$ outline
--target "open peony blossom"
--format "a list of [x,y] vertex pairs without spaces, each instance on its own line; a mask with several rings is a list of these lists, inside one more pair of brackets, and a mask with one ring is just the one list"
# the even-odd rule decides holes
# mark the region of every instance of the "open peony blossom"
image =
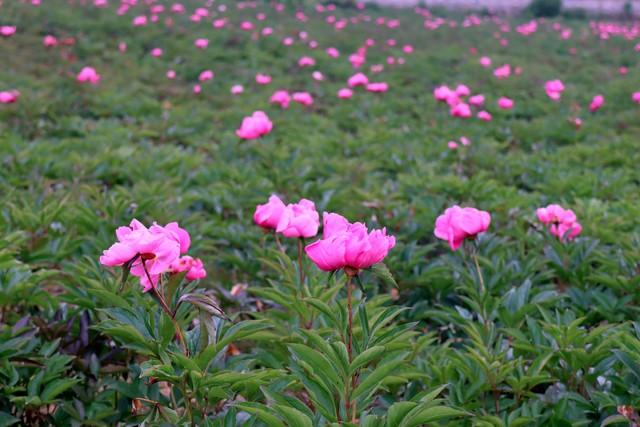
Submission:
[[513,108],[514,106],[514,101],[509,98],[505,97],[501,97],[498,101],[498,107],[502,109],[509,110]]
[[291,101],[291,97],[289,93],[285,90],[279,90],[275,92],[274,92],[272,96],[271,95],[270,100],[269,102],[273,104],[279,104],[281,108],[286,109],[289,105]]
[[536,214],[539,221],[548,226],[550,233],[563,241],[565,239],[572,240],[581,233],[582,227],[577,221],[577,217],[573,211],[569,209],[565,209],[556,204],[551,204],[546,207],[537,209]]
[[596,95],[592,100],[589,106],[589,111],[591,112],[595,112],[601,108],[604,103],[604,96],[602,95]]
[[[188,269],[192,269],[191,257],[179,257],[188,251],[191,242],[189,234],[175,222],[162,226],[155,223],[148,228],[134,218],[128,226],[119,227],[116,231],[118,241],[105,251],[100,258],[100,263],[106,266],[127,266],[130,270],[131,274],[139,278],[145,291],[149,290],[156,285],[161,275],[167,273],[174,273],[178,271],[187,271],[187,268],[180,270],[180,262],[182,258],[189,262]],[[201,261],[191,277],[199,278],[203,276],[204,271]]]
[[315,204],[311,201],[306,199],[302,199],[297,203],[287,205],[281,214],[277,225],[276,232],[281,233],[286,237],[301,237],[306,238],[313,237],[317,234],[319,226],[319,215],[315,208]]
[[313,99],[311,94],[307,92],[295,92],[292,96],[292,100],[297,103],[301,104],[305,106],[311,106],[313,103]]
[[388,91],[388,83],[384,82],[373,82],[366,85],[366,87],[367,91],[375,93],[382,93]]
[[273,125],[265,113],[261,111],[256,111],[250,116],[244,118],[240,127],[236,132],[236,135],[241,138],[250,140],[259,138],[271,132]]
[[395,245],[395,237],[386,235],[386,229],[378,229],[368,232],[366,225],[362,223],[349,223],[347,219],[338,214],[324,212],[323,217],[323,238],[305,247],[305,251],[311,260],[323,271],[333,271],[345,268],[356,270],[365,269],[383,260]]
[[448,241],[452,250],[456,250],[461,246],[465,239],[474,239],[478,234],[486,231],[490,225],[491,219],[490,214],[487,212],[468,207],[462,208],[456,205],[445,210],[444,214],[439,216],[436,221],[434,233],[437,238]]
[[559,80],[553,80],[545,82],[545,90],[548,97],[553,100],[556,101],[560,100],[562,94],[565,89],[563,82]]
[[11,104],[17,102],[18,99],[20,95],[20,92],[16,90],[11,90],[9,91],[0,91],[0,104]]
[[266,204],[257,205],[253,218],[255,223],[261,227],[275,230],[285,209],[285,205],[279,197],[275,195],[272,195]]
[[347,81],[349,87],[366,86],[369,82],[369,81],[366,75],[362,73],[356,73],[348,79],[348,83]]
[[337,94],[338,98],[343,99],[348,99],[352,97],[353,95],[353,90],[348,88],[341,88],[338,92]]
[[80,83],[89,83],[95,85],[99,83],[102,77],[97,73],[95,69],[91,67],[84,67],[78,74],[75,79]]

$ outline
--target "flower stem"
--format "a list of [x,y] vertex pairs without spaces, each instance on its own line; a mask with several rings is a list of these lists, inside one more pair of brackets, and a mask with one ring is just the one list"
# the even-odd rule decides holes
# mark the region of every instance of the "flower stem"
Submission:
[[477,254],[475,251],[472,254],[472,258],[473,258],[476,269],[478,275],[480,287],[480,293],[483,294],[485,293],[485,285],[481,269],[479,263],[478,259]]
[[175,313],[171,310],[167,304],[165,299],[155,286],[154,286],[149,273],[147,269],[145,260],[141,257],[144,271],[150,284],[153,291],[158,300],[160,305],[164,312],[168,315],[172,322],[174,326],[175,332],[180,342],[184,352],[185,356],[189,357],[189,351],[181,329],[175,317]]
[[[348,279],[347,280],[347,305],[348,315],[347,344],[347,349],[349,364],[353,361],[353,318],[352,285],[352,279],[356,273],[346,271]],[[352,402],[351,398],[353,391],[356,387],[357,378],[357,374],[353,372],[345,385],[346,392],[345,395],[345,407],[346,419],[350,419],[351,423],[355,423],[356,417],[356,407],[355,402]]]
[[305,238],[301,237],[298,240],[298,263],[300,283],[300,290],[301,294],[304,287],[305,274],[303,266],[303,253],[304,239]]
[[273,232],[277,246],[281,253],[285,254],[285,250],[281,243],[278,235],[276,231],[274,230]]

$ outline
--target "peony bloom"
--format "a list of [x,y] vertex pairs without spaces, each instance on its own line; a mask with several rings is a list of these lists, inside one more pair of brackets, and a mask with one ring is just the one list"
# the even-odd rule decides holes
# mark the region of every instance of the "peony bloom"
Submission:
[[456,117],[464,118],[468,118],[472,116],[471,110],[468,104],[464,103],[461,102],[453,107],[450,111],[451,116]]
[[19,91],[15,90],[11,90],[9,91],[0,91],[0,104],[11,104],[17,102],[18,99],[20,95]]
[[337,96],[341,99],[350,99],[353,95],[353,90],[352,90],[348,88],[341,88],[338,92]]
[[257,205],[253,218],[255,223],[261,227],[267,229],[276,229],[286,207],[279,197],[275,195],[272,195],[266,204]]
[[317,234],[319,225],[319,215],[315,208],[315,204],[311,201],[306,199],[301,199],[297,204],[290,204],[286,206],[281,215],[275,232],[281,233],[286,237],[301,237],[306,238],[313,237]]
[[316,70],[312,74],[313,79],[317,81],[324,81],[325,77],[324,76],[321,72]]
[[250,140],[259,138],[271,132],[273,125],[265,113],[261,111],[256,111],[250,116],[244,118],[240,127],[236,132],[236,135],[241,138]]
[[436,100],[436,101],[445,102],[450,98],[452,92],[447,86],[443,85],[434,89],[433,95]]
[[484,110],[477,113],[477,118],[479,119],[487,122],[492,121],[492,117],[491,114]]
[[462,208],[456,205],[445,210],[444,214],[439,216],[436,221],[434,233],[437,238],[448,241],[452,250],[457,250],[466,239],[474,239],[478,234],[486,231],[490,224],[491,218],[488,212],[478,210],[474,208]]
[[448,148],[452,150],[456,150],[458,147],[458,143],[455,141],[449,141],[447,144]]
[[173,70],[168,70],[166,74],[167,79],[174,80],[176,76],[176,72]]
[[306,106],[311,106],[313,103],[313,99],[311,95],[307,92],[297,92],[292,94],[292,99],[294,102],[299,103]]
[[89,83],[95,85],[99,83],[102,77],[97,73],[95,69],[91,67],[85,67],[77,74],[76,79],[79,83]]
[[291,98],[288,92],[284,90],[279,90],[275,92],[274,92],[272,96],[270,98],[270,103],[273,103],[278,104],[284,109],[288,108],[290,101],[291,103]]
[[58,41],[56,37],[51,35],[45,35],[43,39],[43,45],[46,47],[54,47],[58,45]]
[[563,82],[559,80],[553,80],[545,82],[545,90],[548,97],[553,100],[556,101],[560,100],[562,94],[565,89]]
[[239,95],[243,93],[244,92],[244,88],[242,85],[236,84],[231,87],[230,91],[232,95]]
[[326,49],[326,54],[332,58],[338,58],[340,55],[339,50],[333,47],[330,47]]
[[368,92],[381,93],[388,91],[388,84],[385,82],[373,82],[368,84],[367,84],[366,88]]
[[208,39],[202,38],[198,38],[200,39],[196,39],[194,43],[195,47],[199,49],[204,49],[208,47],[209,41]]
[[484,56],[480,58],[479,62],[482,67],[487,68],[491,66],[492,62],[490,58],[485,56]]
[[602,95],[596,95],[592,100],[589,106],[589,111],[591,112],[595,112],[601,108],[604,103],[604,96]]
[[148,21],[146,16],[142,15],[134,17],[133,22],[133,26],[146,26]]
[[636,103],[640,104],[640,91],[638,92],[636,92],[632,93],[632,97],[631,97],[633,102]]
[[213,71],[209,70],[203,70],[199,75],[198,80],[201,82],[203,82],[211,80],[214,78],[214,74]]
[[483,105],[485,101],[485,99],[484,95],[480,94],[469,97],[468,102],[468,103],[473,106],[479,107]]
[[348,83],[347,81],[349,87],[366,86],[369,82],[369,81],[366,75],[362,73],[356,73],[348,79]]
[[305,247],[305,251],[312,261],[323,271],[333,271],[344,268],[348,268],[356,270],[364,269],[382,261],[395,245],[395,238],[387,235],[385,229],[368,232],[365,223],[356,223],[352,224],[339,214],[324,212],[323,217],[323,238]]
[[258,73],[255,78],[256,82],[257,83],[261,85],[266,85],[270,83],[272,79],[271,76],[264,74]]
[[316,62],[315,61],[314,59],[308,56],[304,56],[300,58],[298,62],[299,67],[303,67],[301,68],[307,67],[314,66]]
[[16,26],[0,26],[0,35],[4,37],[10,37],[15,34],[16,30],[17,30]]
[[514,101],[509,98],[505,97],[501,97],[498,101],[498,107],[502,109],[509,110],[513,108],[514,106]]
[[577,217],[573,211],[569,209],[566,210],[557,204],[552,204],[536,210],[537,219],[547,226],[551,234],[562,240],[567,239],[572,240],[581,233],[582,227],[577,221]]
[[496,78],[500,79],[504,79],[508,78],[511,74],[511,67],[508,63],[504,65],[495,69],[493,73]]
[[150,52],[151,56],[155,57],[159,57],[162,56],[163,52],[164,51],[160,48],[153,48]]
[[463,84],[459,84],[454,91],[456,95],[460,97],[464,97],[469,96],[471,92],[469,88],[465,85]]

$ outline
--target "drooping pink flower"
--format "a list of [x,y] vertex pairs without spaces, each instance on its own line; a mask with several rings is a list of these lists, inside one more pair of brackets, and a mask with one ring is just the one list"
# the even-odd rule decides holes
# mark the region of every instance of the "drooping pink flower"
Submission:
[[388,83],[384,82],[372,82],[368,84],[367,84],[366,88],[368,92],[380,93],[387,92],[388,90]]
[[548,97],[554,101],[560,100],[561,96],[565,89],[564,83],[560,80],[556,79],[556,80],[547,81],[545,84],[545,90]]
[[536,213],[538,220],[547,226],[551,234],[562,240],[572,240],[581,233],[582,227],[577,221],[577,217],[573,211],[569,209],[565,209],[556,204],[552,204],[545,207],[536,209]]
[[589,106],[589,111],[591,112],[595,112],[601,108],[604,103],[604,96],[602,95],[596,95],[592,100]]
[[501,97],[498,101],[498,107],[502,109],[509,110],[513,108],[514,106],[514,101],[509,98],[505,97]]
[[338,92],[337,96],[341,99],[348,99],[352,97],[353,95],[353,90],[348,88],[341,88]]
[[490,214],[487,212],[468,207],[464,208],[455,205],[445,210],[444,214],[440,215],[436,220],[434,233],[437,238],[448,241],[452,250],[456,250],[461,246],[465,239],[475,239],[477,235],[486,231],[490,225],[491,219]]
[[261,85],[266,85],[270,83],[272,79],[271,76],[265,74],[259,73],[258,73],[255,78],[256,82],[257,83]]
[[91,67],[85,67],[77,74],[76,79],[79,83],[88,83],[96,85],[100,82],[101,76],[97,73],[95,69]]
[[244,118],[240,127],[236,132],[236,134],[239,138],[250,140],[259,138],[271,132],[273,125],[265,113],[261,111],[256,111],[250,116]]
[[267,229],[271,229],[275,230],[285,209],[285,205],[278,196],[272,194],[266,204],[257,205],[253,218],[255,223],[261,227]]
[[310,93],[306,92],[296,92],[292,94],[292,100],[297,103],[301,104],[305,106],[311,106],[313,103],[313,98]]
[[286,237],[290,238],[295,237],[299,237],[308,238],[316,235],[319,227],[319,215],[315,208],[315,204],[311,201],[306,199],[302,199],[297,203],[287,205],[281,215],[275,232],[281,233]]
[[319,71],[317,70],[312,72],[312,76],[314,80],[319,81],[324,81],[325,79],[324,75]]
[[345,218],[338,214],[324,212],[323,217],[323,238],[305,247],[305,252],[318,268],[324,271],[333,271],[345,268],[356,270],[365,269],[383,260],[395,245],[395,237],[386,235],[386,229],[369,231],[364,223],[349,223]]
[[365,74],[361,73],[356,73],[348,79],[348,82],[347,82],[350,87],[365,86],[369,83],[369,80]]
[[289,94],[286,90],[279,90],[275,92],[274,92],[270,98],[270,103],[275,104],[279,104],[281,108],[285,109],[288,108],[289,104],[291,100],[291,96]]

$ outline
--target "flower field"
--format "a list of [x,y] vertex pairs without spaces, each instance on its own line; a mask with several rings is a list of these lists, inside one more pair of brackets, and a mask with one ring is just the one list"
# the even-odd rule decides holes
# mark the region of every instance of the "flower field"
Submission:
[[463,426],[491,427],[640,425],[640,68],[640,22],[559,18],[502,18],[423,9],[390,9],[348,2],[243,2],[216,0],[3,0],[0,9],[0,426],[351,426],[376,427]]

